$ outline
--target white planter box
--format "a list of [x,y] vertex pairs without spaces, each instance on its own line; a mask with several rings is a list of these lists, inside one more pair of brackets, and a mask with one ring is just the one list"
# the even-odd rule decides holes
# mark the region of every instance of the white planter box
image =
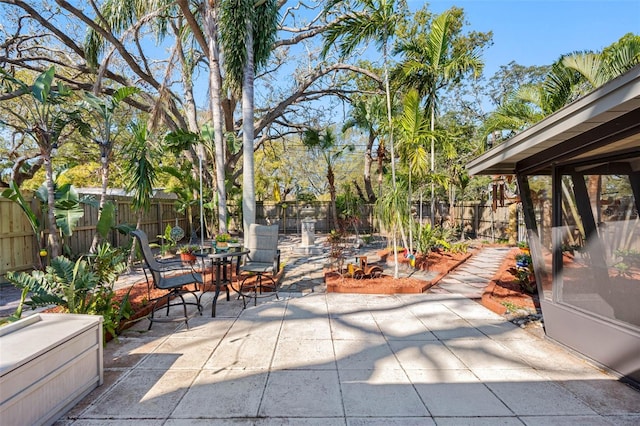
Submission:
[[0,423],[11,426],[49,424],[54,422],[87,394],[103,382],[102,316],[63,314],[45,314],[41,313],[23,319],[0,328]]

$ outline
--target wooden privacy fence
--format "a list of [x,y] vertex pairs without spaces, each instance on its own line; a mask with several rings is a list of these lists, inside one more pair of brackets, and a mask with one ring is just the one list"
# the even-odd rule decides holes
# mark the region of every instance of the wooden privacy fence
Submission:
[[[525,229],[520,205],[513,204],[497,208],[494,212],[489,204],[467,202],[455,206],[450,213],[448,205],[441,204],[437,207],[436,222],[455,227],[463,225],[466,236],[493,241],[506,240],[512,243],[525,239]],[[30,226],[24,214],[16,203],[0,198],[0,281],[6,272],[31,269],[37,260],[38,248]],[[287,202],[286,207],[282,204],[258,202],[256,206],[256,223],[279,223],[281,234],[300,234],[302,217],[309,216],[316,220],[315,227],[316,232],[327,233],[333,229],[328,202],[297,203]],[[162,235],[167,225],[179,225],[187,232],[186,242],[190,231],[186,217],[175,211],[173,194],[161,194],[153,199],[149,213],[144,215],[141,227],[152,241],[158,241],[157,235]],[[78,223],[71,237],[64,241],[74,253],[86,253],[91,245],[98,213],[96,209],[83,203],[84,216]],[[116,223],[136,224],[136,214],[131,208],[131,199],[126,196],[112,194],[107,198],[116,204]],[[364,205],[357,226],[359,233],[370,233],[376,231],[372,205]],[[238,208],[230,204],[231,229],[239,230],[242,226]],[[130,238],[112,230],[107,239],[115,246],[127,244]],[[428,203],[423,203],[422,210],[417,203],[413,206],[418,217],[421,211],[423,221],[427,221],[430,216]],[[27,198],[44,223],[43,213],[37,202]],[[197,208],[193,222],[195,229],[199,227]],[[347,231],[355,232],[351,225]]]
[[[494,212],[489,204],[474,202],[467,202],[455,206],[450,213],[448,204],[437,205],[436,222],[445,226],[458,227],[464,223],[465,234],[469,237],[488,240],[494,242],[505,240],[514,243],[525,239],[526,235],[522,211],[520,204],[511,204],[503,206],[498,206]],[[329,202],[315,202],[311,203],[286,203],[287,207],[283,208],[281,204],[269,203],[257,203],[256,210],[256,222],[261,223],[280,223],[280,233],[300,233],[300,223],[303,215],[302,210],[306,207],[311,207],[314,211],[312,217],[316,219],[315,230],[322,233],[329,233],[333,228],[329,211]],[[369,233],[376,231],[376,225],[373,216],[373,205],[363,205],[358,225],[358,233]],[[413,209],[418,220],[421,212],[423,223],[428,222],[430,217],[430,204],[424,201],[421,209],[419,203],[414,203]],[[349,227],[348,232],[354,232],[353,227]]]
[[446,213],[450,222],[454,226],[458,227],[462,226],[466,235],[470,237],[494,242],[501,241],[507,241],[512,244],[526,239],[526,229],[521,204],[517,203],[500,206],[493,210],[491,204],[484,204],[477,202],[475,203],[464,203],[454,206],[453,210],[449,213],[447,205]]
[[[7,271],[30,270],[36,263],[39,249],[31,227],[24,213],[16,203],[0,197],[0,281]],[[142,217],[141,227],[149,237],[150,241],[158,241],[157,235],[162,235],[167,225],[175,226],[177,224],[188,233],[186,217],[176,212],[174,205],[175,197],[164,194],[153,199],[149,212]],[[98,216],[97,209],[86,204],[80,204],[85,214],[78,222],[71,236],[64,239],[64,243],[70,247],[72,253],[85,253],[89,251],[92,241]],[[116,224],[122,224],[127,223],[135,226],[137,219],[136,214],[131,208],[131,199],[125,196],[117,195],[109,195],[108,199],[116,204]],[[33,210],[39,218],[40,223],[44,223],[45,236],[48,232],[47,223],[43,210],[38,202],[28,196],[24,198],[30,202]],[[120,246],[128,243],[130,238],[115,231],[111,231],[106,239],[114,246]]]
[[0,275],[4,275],[8,270],[23,270],[32,268],[36,251],[34,234],[29,222],[20,208],[17,203],[0,197]]
[[[258,202],[256,206],[256,222],[264,224],[280,223],[280,233],[295,234],[301,232],[301,220],[307,215],[316,220],[315,227],[316,232],[327,233],[334,229],[333,222],[330,218],[330,202],[316,201],[309,203],[303,203],[289,202],[282,204],[266,202]],[[374,232],[373,205],[363,205],[356,225],[359,233],[369,233]],[[354,227],[350,226],[348,231],[354,233]],[[241,224],[236,228],[241,228]]]

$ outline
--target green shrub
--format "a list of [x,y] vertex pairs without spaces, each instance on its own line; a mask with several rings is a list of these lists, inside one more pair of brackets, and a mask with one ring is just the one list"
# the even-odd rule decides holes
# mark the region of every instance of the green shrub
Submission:
[[[129,318],[132,310],[128,298],[128,294],[120,301],[114,300],[114,294],[113,286],[118,277],[126,268],[126,254],[121,249],[113,248],[107,244],[102,244],[98,249],[96,254],[80,258],[74,262],[63,256],[59,256],[51,260],[51,264],[43,271],[35,270],[29,274],[22,272],[18,273],[8,272],[6,278],[17,287],[23,289],[23,295],[26,291],[31,293],[31,300],[24,301],[24,305],[28,306],[34,309],[41,306],[56,305],[62,307],[63,311],[68,313],[102,315],[104,319],[103,324],[104,331],[115,337],[122,321]],[[22,312],[17,311],[18,318]]]

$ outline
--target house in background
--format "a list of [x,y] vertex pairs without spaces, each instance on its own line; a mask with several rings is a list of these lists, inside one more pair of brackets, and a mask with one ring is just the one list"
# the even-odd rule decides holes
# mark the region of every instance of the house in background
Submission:
[[581,353],[625,377],[640,384],[640,182],[640,65],[632,69],[473,160],[466,166],[471,174],[516,175],[521,198],[547,336]]

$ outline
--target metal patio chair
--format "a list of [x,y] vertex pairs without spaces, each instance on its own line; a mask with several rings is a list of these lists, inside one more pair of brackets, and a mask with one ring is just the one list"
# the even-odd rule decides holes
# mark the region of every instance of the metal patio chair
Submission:
[[[193,265],[185,266],[180,260],[172,261],[157,260],[152,254],[146,233],[140,229],[130,232],[138,241],[146,265],[143,270],[149,286],[149,279],[146,272],[149,270],[155,288],[168,291],[163,295],[149,301],[153,303],[151,312],[148,317],[150,321],[149,330],[151,329],[153,322],[165,322],[184,321],[188,330],[189,326],[188,321],[190,317],[187,312],[187,305],[193,305],[197,307],[198,314],[202,315],[202,308],[199,297],[196,293],[199,285],[203,285],[204,280],[202,274],[193,269]],[[183,317],[169,317],[169,311],[171,306],[183,306]],[[155,313],[166,306],[166,317],[155,318]],[[195,302],[187,302],[184,297],[186,293],[194,298]],[[196,287],[193,291],[187,287],[192,284]]]
[[239,292],[243,299],[245,309],[246,305],[245,297],[254,298],[254,305],[257,305],[257,297],[262,297],[265,290],[268,290],[270,294],[266,294],[263,296],[270,296],[273,292],[278,300],[276,276],[280,269],[280,251],[278,248],[278,238],[279,224],[265,225],[251,224],[249,230],[249,234],[245,240],[245,248],[250,251],[246,256],[244,263],[240,267],[240,271],[244,276],[240,282],[239,288]]

